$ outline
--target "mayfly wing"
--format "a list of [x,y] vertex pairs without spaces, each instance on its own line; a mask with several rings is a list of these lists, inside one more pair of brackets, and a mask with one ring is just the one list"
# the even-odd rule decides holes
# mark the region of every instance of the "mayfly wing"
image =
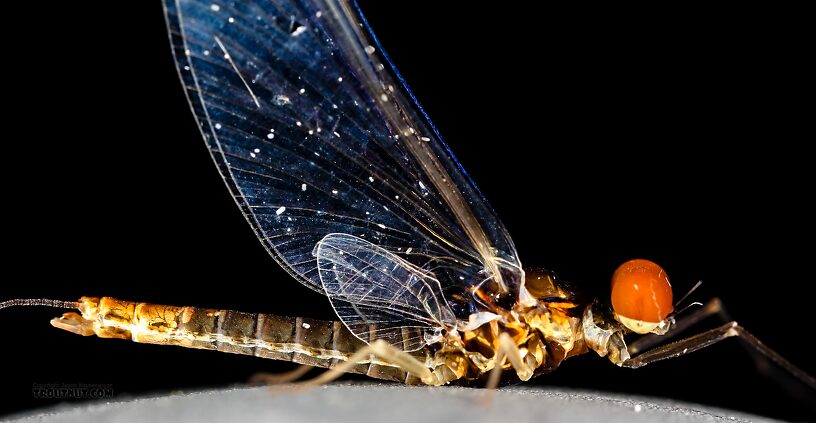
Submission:
[[323,286],[338,316],[355,335],[363,340],[382,339],[407,351],[416,350],[439,339],[443,329],[454,329],[457,323],[455,316],[444,299],[439,282],[432,273],[417,267],[388,251],[361,238],[346,234],[329,234],[319,242],[314,252]]
[[217,2],[192,0],[165,0],[165,9],[174,56],[192,109],[210,151],[230,191],[265,247],[282,266],[308,287],[323,292],[317,260],[312,251],[328,233],[348,234],[365,240],[434,275],[444,289],[453,286],[467,287],[491,279],[504,289],[523,283],[523,274],[512,241],[486,201],[444,143],[383,52],[355,5],[335,0]]

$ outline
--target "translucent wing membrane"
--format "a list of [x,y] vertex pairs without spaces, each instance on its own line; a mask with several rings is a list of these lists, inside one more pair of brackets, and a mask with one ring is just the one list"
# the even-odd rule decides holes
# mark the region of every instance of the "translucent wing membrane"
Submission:
[[314,254],[317,259],[320,277],[325,291],[339,317],[354,334],[363,340],[382,339],[407,351],[415,350],[438,339],[442,329],[456,328],[456,319],[445,301],[439,283],[432,274],[409,263],[398,256],[363,239],[348,234],[329,234],[317,244]]
[[512,241],[494,213],[461,168],[398,78],[351,4],[326,0],[225,2],[166,0],[165,7],[173,50],[189,100],[208,147],[235,200],[272,256],[306,286],[319,291],[324,289],[313,250],[327,234],[348,234],[372,244],[379,258],[409,269],[420,268],[443,285],[473,285],[491,279],[503,287],[521,283],[523,277]]

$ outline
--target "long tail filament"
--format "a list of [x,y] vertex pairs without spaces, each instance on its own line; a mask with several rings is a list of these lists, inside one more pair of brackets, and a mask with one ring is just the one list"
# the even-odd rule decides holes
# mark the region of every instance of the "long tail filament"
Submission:
[[17,306],[44,306],[56,308],[63,308],[72,309],[80,307],[80,303],[75,301],[68,301],[48,299],[14,299],[0,302],[0,310],[10,307]]

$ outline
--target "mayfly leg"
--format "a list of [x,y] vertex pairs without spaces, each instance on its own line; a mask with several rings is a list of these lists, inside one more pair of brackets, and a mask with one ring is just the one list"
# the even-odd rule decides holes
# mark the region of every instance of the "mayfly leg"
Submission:
[[712,316],[719,316],[723,324],[732,321],[723,307],[720,298],[713,298],[701,307],[693,310],[681,318],[677,319],[676,323],[664,335],[647,334],[628,344],[628,350],[631,355],[635,355],[661,344],[663,344],[704,320]]
[[305,385],[326,384],[349,372],[356,363],[366,361],[370,361],[372,356],[397,365],[408,373],[420,378],[425,384],[434,385],[439,384],[431,371],[426,365],[409,354],[393,346],[382,340],[378,339],[363,347],[352,355],[347,361],[340,362],[334,367],[324,372],[315,378],[300,382]]
[[525,381],[532,377],[534,371],[534,367],[523,361],[521,352],[516,344],[508,334],[503,332],[498,336],[498,346],[494,360],[494,366],[490,373],[485,387],[491,391],[498,387],[505,359],[510,362],[511,368],[515,369],[520,380]]
[[[628,349],[629,353],[633,356],[658,345],[663,344],[710,317],[715,316],[724,324],[733,321],[724,307],[721,300],[715,297],[700,307],[679,318],[664,335],[649,334],[641,337],[629,344]],[[741,345],[752,358],[757,369],[771,378],[778,379],[777,375],[773,374],[768,358],[759,352],[743,339],[739,338]]]
[[659,347],[646,351],[621,363],[622,367],[637,368],[666,359],[679,357],[709,346],[731,337],[738,337],[756,351],[769,359],[788,372],[811,389],[816,390],[816,379],[806,373],[791,363],[773,350],[766,346],[758,339],[736,323],[732,321],[721,326],[687,338]]
[[270,373],[266,372],[262,373],[257,373],[251,376],[248,384],[257,385],[272,385],[289,383],[294,382],[300,379],[315,367],[308,365],[301,365],[290,371],[279,373]]
[[[760,342],[757,338],[738,326],[738,339],[741,345],[752,358],[758,371],[776,382],[794,396],[805,399],[809,398],[813,393],[803,391],[801,383],[807,385],[812,389],[816,389],[814,378],[810,376],[775,352]],[[639,367],[654,361],[658,361],[670,357],[649,358],[644,351],[650,354],[674,345],[670,344],[660,348],[648,350],[671,339],[708,318],[714,316],[727,323],[719,328],[708,332],[714,332],[733,324],[730,317],[719,298],[713,298],[701,307],[678,319],[675,325],[664,335],[649,334],[641,337],[628,345],[628,352],[635,357],[629,361],[633,364],[639,362]],[[709,344],[683,352],[682,355],[731,336],[725,336],[721,338],[713,339]],[[705,333],[676,342],[682,343],[708,333]],[[624,367],[636,367],[625,363]],[[786,371],[780,371],[779,367]]]

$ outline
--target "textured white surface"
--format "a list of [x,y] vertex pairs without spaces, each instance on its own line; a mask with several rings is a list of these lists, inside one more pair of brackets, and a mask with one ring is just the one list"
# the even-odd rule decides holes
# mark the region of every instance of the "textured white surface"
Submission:
[[205,421],[254,422],[374,422],[378,423],[483,422],[497,423],[552,422],[626,422],[771,421],[764,418],[707,407],[639,397],[627,397],[596,393],[537,387],[529,388],[507,388],[494,392],[491,401],[486,401],[485,390],[454,387],[434,388],[372,383],[368,384],[336,384],[303,390],[294,390],[288,387],[268,388],[239,388],[186,393],[116,402],[98,402],[60,406],[16,418],[21,422],[82,422],[89,421],[112,422],[198,422]]

